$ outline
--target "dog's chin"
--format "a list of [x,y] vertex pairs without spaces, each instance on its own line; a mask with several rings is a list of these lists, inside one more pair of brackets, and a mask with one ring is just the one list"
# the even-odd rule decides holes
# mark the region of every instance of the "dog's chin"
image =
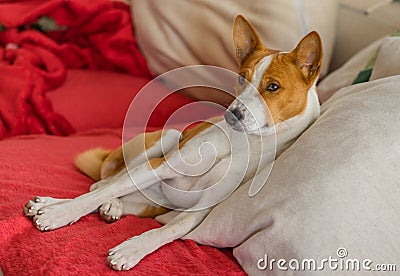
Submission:
[[244,128],[240,125],[229,125],[233,130],[239,132],[243,133],[246,132]]
[[261,127],[257,127],[247,128],[241,124],[239,122],[238,124],[232,125],[229,126],[234,130],[239,132],[248,134],[253,135],[260,135],[258,136],[270,135],[275,134],[275,130],[274,127],[269,128],[267,124]]

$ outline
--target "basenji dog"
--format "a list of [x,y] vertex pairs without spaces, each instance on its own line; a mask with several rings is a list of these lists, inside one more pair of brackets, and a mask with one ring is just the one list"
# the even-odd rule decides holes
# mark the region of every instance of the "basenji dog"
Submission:
[[319,115],[320,110],[316,87],[322,61],[322,45],[320,37],[315,31],[305,36],[291,52],[283,52],[266,48],[262,43],[254,28],[243,16],[239,15],[235,19],[233,27],[233,39],[240,68],[236,85],[236,98],[228,108],[224,116],[213,118],[181,132],[173,129],[141,134],[114,151],[107,151],[100,149],[87,151],[78,156],[75,163],[80,170],[99,182],[91,185],[91,191],[73,199],[57,199],[49,197],[35,197],[24,206],[25,215],[33,219],[34,225],[41,231],[53,230],[75,222],[83,216],[98,209],[104,220],[111,222],[119,219],[124,215],[132,214],[143,217],[154,217],[165,225],[160,228],[154,229],[129,239],[108,252],[108,263],[114,270],[128,270],[135,266],[143,257],[175,239],[182,238],[200,224],[214,206],[231,194],[238,186],[252,180],[302,133]]

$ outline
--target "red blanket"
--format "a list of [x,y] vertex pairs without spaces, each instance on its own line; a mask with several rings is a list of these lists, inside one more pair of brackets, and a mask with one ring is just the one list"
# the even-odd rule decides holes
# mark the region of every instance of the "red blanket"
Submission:
[[[107,130],[95,130],[66,137],[43,135],[11,136],[31,133],[66,134],[94,127],[121,125],[128,103],[150,75],[143,58],[137,48],[127,7],[120,3],[112,3],[106,0],[69,0],[5,2],[0,0],[0,212],[0,268],[5,275],[75,275],[79,274],[96,275],[120,275],[107,267],[106,252],[129,237],[160,226],[156,221],[129,216],[114,224],[105,224],[96,213],[85,217],[72,226],[46,233],[40,233],[22,213],[23,204],[35,195],[47,195],[57,197],[74,197],[88,191],[91,180],[78,172],[73,165],[73,160],[77,153],[92,147],[116,148],[121,142],[120,131]],[[129,272],[122,274],[139,275],[184,275],[195,274],[209,275],[216,274],[245,275],[229,251],[198,245],[188,240],[173,242],[144,258],[140,264]],[[176,108],[190,101],[176,95],[166,101],[150,120],[151,125],[160,126]],[[145,78],[141,80],[116,74],[75,69],[98,69],[123,72]],[[123,91],[117,98],[110,92]],[[49,98],[55,108],[62,116],[53,111]],[[108,113],[101,113],[106,104]]]
[[129,10],[127,6],[121,3],[104,0],[70,0],[66,1],[54,0],[52,1],[29,1],[5,3],[0,3],[0,138],[13,135],[33,133],[43,133],[65,135],[72,133],[74,129],[67,120],[54,111],[47,97],[46,92],[59,86],[64,82],[67,68],[101,69],[127,72],[137,76],[150,76],[144,59],[137,48],[134,38]]
[[42,233],[37,230],[29,219],[23,216],[22,208],[26,201],[36,195],[60,197],[74,197],[87,192],[92,181],[77,171],[71,162],[77,153],[92,147],[116,148],[121,142],[121,131],[103,130],[92,131],[67,137],[40,135],[18,136],[0,141],[0,248],[0,268],[5,275],[133,275],[213,275],[217,274],[244,275],[240,267],[234,260],[230,252],[226,250],[222,251],[211,247],[197,245],[192,241],[174,241],[144,258],[135,268],[128,272],[115,272],[107,266],[106,257],[107,251],[132,236],[160,226],[154,219],[141,219],[134,216],[128,216],[113,224],[108,224],[102,221],[97,214],[87,215],[71,226],[48,232]]

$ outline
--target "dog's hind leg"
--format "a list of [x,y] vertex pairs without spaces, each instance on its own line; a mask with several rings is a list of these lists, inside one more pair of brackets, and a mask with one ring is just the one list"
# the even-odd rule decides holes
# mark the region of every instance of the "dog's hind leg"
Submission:
[[[171,129],[157,131],[139,134],[128,142],[107,156],[101,166],[99,173],[103,179],[116,173],[125,167],[125,162],[128,168],[133,168],[154,158],[159,158],[171,151],[179,143],[181,134],[177,130]],[[167,212],[168,210],[150,201],[140,193],[133,193],[135,194],[125,196],[121,199],[117,198],[111,200],[100,207],[99,212],[102,219],[108,223],[117,221],[124,215],[132,214],[139,216],[152,217]],[[157,194],[162,195],[162,193],[149,187],[145,193],[151,193],[151,197],[158,198]],[[80,169],[84,172],[83,166],[82,157],[78,157],[79,162],[75,162]],[[90,188],[91,191],[102,185],[102,182],[96,182]],[[165,197],[161,197],[159,201],[165,205]],[[89,156],[84,153],[80,156]],[[93,153],[98,154],[95,149]]]
[[[116,173],[125,167],[133,168],[151,159],[161,157],[166,154],[178,144],[181,137],[181,133],[174,129],[166,129],[157,131],[139,134],[120,147],[113,151],[97,148],[88,150],[82,153],[77,156],[74,163],[79,170],[93,179],[97,181],[104,179]],[[90,188],[91,191],[99,187],[103,182],[98,183],[94,183]]]
[[164,214],[171,210],[163,206],[171,206],[171,204],[165,197],[162,192],[161,188],[159,184],[154,184],[149,188],[143,191],[139,191],[122,197],[113,199],[110,201],[102,205],[99,209],[100,215],[103,220],[109,223],[114,222],[118,220],[123,216],[128,215],[135,215],[139,217],[149,217],[153,218],[159,215]]

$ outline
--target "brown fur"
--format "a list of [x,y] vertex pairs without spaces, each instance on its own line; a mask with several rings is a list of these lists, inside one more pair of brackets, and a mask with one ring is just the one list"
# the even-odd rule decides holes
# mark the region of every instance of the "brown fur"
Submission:
[[157,168],[165,161],[165,157],[164,156],[159,158],[154,158],[150,160],[149,159],[149,164],[152,169],[156,169]]
[[[115,174],[124,168],[125,164],[122,147],[120,147],[113,151],[99,148],[86,151],[78,155],[75,160],[75,164],[79,170],[93,179],[97,181],[105,178]],[[145,133],[143,137],[144,141],[144,147],[146,150],[152,147],[155,143],[161,139],[162,135],[162,130],[158,131]]]
[[122,147],[118,147],[115,151],[111,152],[108,156],[104,161],[101,167],[101,179],[103,179],[110,176],[115,174],[125,167],[125,163],[123,155]]
[[83,173],[93,179],[97,181],[101,180],[101,167],[105,159],[109,156],[112,151],[99,148],[86,151],[82,153],[77,156],[74,162],[75,166]]
[[159,215],[165,214],[166,213],[170,211],[171,210],[161,206],[153,206],[149,205],[148,207],[138,214],[137,215],[137,216],[142,218],[147,217],[153,218]]
[[162,134],[162,130],[158,130],[160,131],[149,132],[145,133],[144,140],[145,148],[146,150],[154,146],[161,138],[163,133]]
[[[307,95],[308,91],[311,87],[312,83],[305,83],[297,66],[293,62],[293,58],[291,55],[283,54],[278,54],[272,61],[270,66],[265,73],[258,88],[271,113],[274,123],[278,123],[283,122],[301,113],[305,110],[307,101]],[[277,91],[273,93],[266,91],[266,87],[272,82],[277,83],[281,88]]]

